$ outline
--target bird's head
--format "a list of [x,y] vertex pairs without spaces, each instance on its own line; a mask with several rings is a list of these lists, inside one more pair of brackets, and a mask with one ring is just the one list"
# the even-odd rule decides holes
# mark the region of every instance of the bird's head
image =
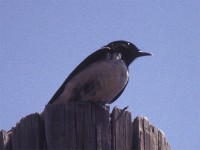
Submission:
[[111,51],[121,53],[122,57],[122,58],[125,62],[128,67],[134,59],[138,57],[145,56],[150,56],[153,54],[145,52],[144,52],[140,50],[133,44],[129,42],[125,41],[116,41],[112,42],[105,46],[106,48],[107,46],[110,50]]

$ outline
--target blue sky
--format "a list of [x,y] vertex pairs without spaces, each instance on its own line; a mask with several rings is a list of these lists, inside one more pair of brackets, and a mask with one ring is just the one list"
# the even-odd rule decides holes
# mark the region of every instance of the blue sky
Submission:
[[29,1],[21,0],[19,1],[9,0],[0,2],[0,69],[0,129],[8,130],[23,117],[34,112],[41,112],[47,103],[72,70],[87,56],[104,45],[116,40],[126,40],[134,43],[138,47],[143,50],[153,53],[155,56],[139,58],[130,66],[130,80],[126,89],[122,95],[111,107],[116,106],[123,108],[128,105],[134,119],[138,115],[142,115],[147,116],[152,124],[164,131],[169,142],[172,148],[178,150],[197,150],[200,146],[200,90],[200,2],[197,0],[185,0],[181,1],[166,0],[160,1],[156,0],[142,1],[137,0],[129,1],[87,1],[87,4],[83,1],[42,1],[36,0]]

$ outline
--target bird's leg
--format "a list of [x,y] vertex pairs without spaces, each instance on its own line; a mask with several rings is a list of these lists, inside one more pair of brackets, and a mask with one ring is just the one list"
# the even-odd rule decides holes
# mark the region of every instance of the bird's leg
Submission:
[[105,110],[107,110],[107,108],[109,105],[110,104],[106,104],[101,102],[90,102],[93,104],[98,107],[101,107]]
[[106,104],[102,105],[102,106],[106,111],[109,106],[109,104]]
[[118,116],[115,120],[115,122],[119,119],[128,108],[130,106],[126,106],[126,107],[122,109],[122,110]]
[[108,109],[106,108],[110,105],[100,102],[94,104],[96,104],[96,105],[101,107],[106,110]]

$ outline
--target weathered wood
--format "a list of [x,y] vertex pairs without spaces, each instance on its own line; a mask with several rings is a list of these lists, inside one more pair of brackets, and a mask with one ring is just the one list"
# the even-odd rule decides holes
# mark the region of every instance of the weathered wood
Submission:
[[29,115],[25,118],[20,119],[20,123],[17,123],[16,127],[12,129],[12,144],[13,150],[28,150],[26,149],[33,150],[39,150],[43,149],[44,143],[44,126],[39,114],[37,113]]
[[59,104],[47,105],[44,112],[44,116],[42,117],[37,113],[33,114],[21,119],[21,120],[10,132],[0,131],[0,150],[23,150],[27,149],[58,150],[106,150],[170,150],[170,147],[162,131],[151,125],[146,117],[137,116],[132,122],[131,113],[115,107],[109,116],[109,106],[100,106],[87,102],[69,102],[65,104]]
[[5,130],[1,130],[0,133],[0,150],[8,150],[12,149],[12,143],[11,136],[12,132],[11,131],[7,132]]
[[109,107],[100,107],[90,103],[82,102],[70,102],[65,104],[47,105],[45,111],[45,126],[47,143],[47,147],[49,150],[54,149],[106,149],[110,150],[110,134],[109,111]]
[[115,108],[114,108],[111,114],[111,136],[112,142],[111,140],[112,150],[131,150],[132,148],[132,126],[131,113],[127,111],[123,112],[122,111],[121,109]]
[[110,117],[109,110],[110,110],[109,106],[102,106],[104,107],[98,106],[93,104],[92,107],[92,122],[95,123],[96,129],[96,134],[97,142],[96,149],[99,150],[105,150],[103,149],[110,150],[111,148],[111,136]]
[[165,136],[162,131],[158,129],[149,123],[148,119],[145,117],[139,116],[135,118],[133,122],[133,149],[136,150],[171,150],[170,146],[166,140]]

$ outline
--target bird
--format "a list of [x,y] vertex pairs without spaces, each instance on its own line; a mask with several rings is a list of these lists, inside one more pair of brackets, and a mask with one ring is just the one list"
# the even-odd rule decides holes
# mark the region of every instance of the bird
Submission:
[[119,40],[120,41],[115,41],[108,44],[102,47],[98,50],[94,52],[83,60],[71,73],[50,100],[47,104],[53,104],[64,103],[72,101],[88,101],[100,105],[110,104],[117,100],[123,92],[127,85],[129,80],[129,65],[137,58],[143,56],[151,56],[152,54],[147,52],[143,52],[132,43],[127,41]]

